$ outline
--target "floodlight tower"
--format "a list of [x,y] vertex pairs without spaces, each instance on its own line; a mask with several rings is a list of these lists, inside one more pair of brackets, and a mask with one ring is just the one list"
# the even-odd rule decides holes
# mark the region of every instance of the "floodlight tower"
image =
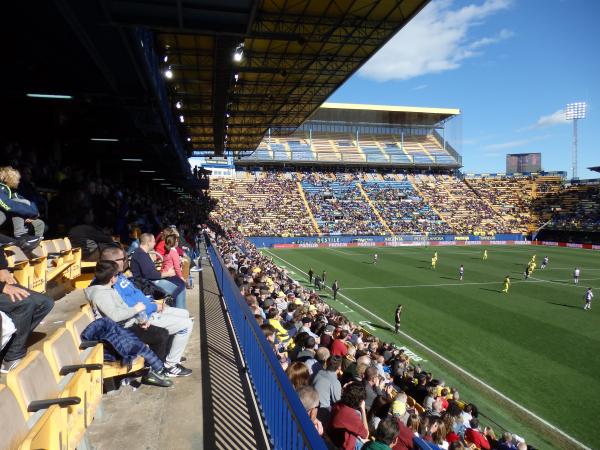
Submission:
[[576,102],[574,103],[570,103],[566,105],[565,114],[566,120],[573,120],[573,137],[572,160],[572,178],[574,179],[578,177],[577,168],[578,136],[577,135],[577,123],[579,119],[585,119],[587,104],[584,102]]

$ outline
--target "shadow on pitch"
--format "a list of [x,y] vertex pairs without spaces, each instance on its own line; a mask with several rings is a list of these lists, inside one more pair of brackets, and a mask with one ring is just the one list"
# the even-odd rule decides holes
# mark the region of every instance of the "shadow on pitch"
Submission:
[[552,302],[545,302],[552,305],[561,306],[563,307],[576,309],[580,309],[582,308],[577,306],[571,305],[558,303]]
[[459,281],[458,278],[454,277],[441,276],[440,278],[443,279],[450,280]]
[[491,292],[499,293],[502,293],[502,291],[497,289],[493,289],[481,287],[481,288],[478,289]]
[[374,323],[369,323],[372,327],[383,330],[388,331],[394,332],[395,330],[391,327],[378,324]]

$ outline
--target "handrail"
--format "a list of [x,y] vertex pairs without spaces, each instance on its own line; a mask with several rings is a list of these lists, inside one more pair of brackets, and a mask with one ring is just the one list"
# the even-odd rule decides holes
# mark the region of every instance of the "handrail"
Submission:
[[268,431],[274,448],[281,449],[308,449],[325,450],[326,446],[316,430],[269,344],[231,276],[225,267],[222,258],[207,239],[207,249],[210,260],[239,344],[244,362],[256,394],[256,398],[263,416],[263,421]]

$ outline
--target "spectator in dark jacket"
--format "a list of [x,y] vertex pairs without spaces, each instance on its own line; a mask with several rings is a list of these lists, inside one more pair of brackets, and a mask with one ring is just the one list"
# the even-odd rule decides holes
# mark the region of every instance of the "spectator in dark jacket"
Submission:
[[176,276],[174,269],[161,273],[157,270],[148,252],[153,251],[155,244],[155,239],[153,234],[145,233],[140,236],[140,245],[138,249],[133,252],[130,263],[133,276],[137,278],[143,278],[152,281],[175,299],[175,306],[179,308],[185,309],[186,305],[186,297],[185,282]]

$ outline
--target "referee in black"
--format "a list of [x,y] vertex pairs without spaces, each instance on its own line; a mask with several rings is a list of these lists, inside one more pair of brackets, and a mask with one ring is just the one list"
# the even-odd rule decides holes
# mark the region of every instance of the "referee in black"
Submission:
[[400,329],[401,319],[402,310],[403,306],[400,304],[399,304],[396,309],[395,314],[395,333],[398,334]]
[[339,284],[337,280],[334,280],[334,283],[333,283],[331,288],[333,292],[333,299],[336,300],[338,289],[339,291]]

